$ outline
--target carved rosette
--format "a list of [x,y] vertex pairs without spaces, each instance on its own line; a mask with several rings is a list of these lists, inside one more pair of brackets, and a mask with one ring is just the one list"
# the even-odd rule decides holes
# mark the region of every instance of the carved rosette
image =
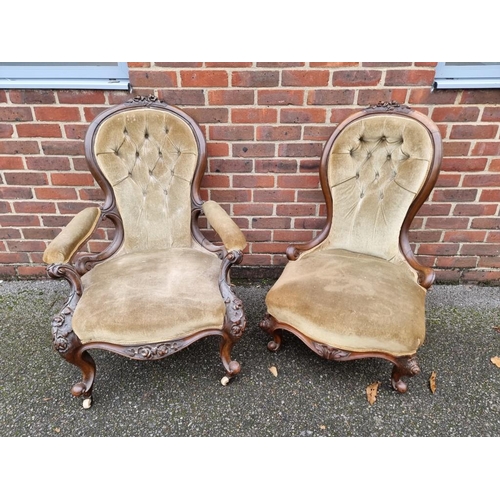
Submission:
[[178,351],[182,348],[182,343],[176,342],[168,342],[164,343],[153,345],[134,346],[126,349],[126,354],[133,358],[137,358],[151,360],[160,359],[174,353]]
[[411,110],[408,106],[400,104],[400,103],[394,100],[389,101],[380,101],[375,105],[370,105],[367,109],[387,112],[390,111],[396,111],[407,112]]
[[350,357],[352,353],[350,352],[339,349],[317,342],[313,342],[314,348],[319,355],[328,360],[337,360],[335,361],[346,360]]

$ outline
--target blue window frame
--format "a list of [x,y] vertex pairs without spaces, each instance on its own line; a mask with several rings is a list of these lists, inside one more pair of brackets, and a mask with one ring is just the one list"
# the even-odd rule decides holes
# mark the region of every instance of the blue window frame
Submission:
[[126,89],[130,89],[128,66],[126,62],[6,62],[0,62],[0,89],[7,89]]
[[500,62],[438,62],[436,69],[434,87],[436,89],[455,89],[478,88],[500,88]]

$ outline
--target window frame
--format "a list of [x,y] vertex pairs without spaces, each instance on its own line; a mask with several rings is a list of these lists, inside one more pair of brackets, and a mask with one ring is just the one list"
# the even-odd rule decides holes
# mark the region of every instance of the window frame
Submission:
[[434,89],[483,89],[500,88],[500,63],[487,62],[463,63],[453,62],[449,63],[443,62],[438,62],[436,68],[434,81],[433,85]]
[[0,89],[87,89],[130,90],[129,70],[127,62],[95,63],[82,62],[78,63],[53,63],[1,62],[0,67]]

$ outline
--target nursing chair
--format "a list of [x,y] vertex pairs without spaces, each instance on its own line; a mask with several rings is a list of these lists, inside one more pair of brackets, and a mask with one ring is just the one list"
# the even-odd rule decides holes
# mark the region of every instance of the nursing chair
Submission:
[[415,355],[425,340],[425,293],[434,281],[434,271],[420,264],[415,257],[409,242],[408,232],[415,215],[430,193],[437,179],[442,157],[442,142],[437,126],[423,114],[393,101],[372,106],[349,117],[334,130],[323,150],[320,166],[320,180],[326,203],[326,223],[317,237],[310,242],[289,247],[286,252],[288,261],[282,273],[266,296],[267,314],[259,325],[274,338],[267,344],[270,351],[277,351],[282,343],[283,331],[291,332],[317,354],[328,360],[345,361],[363,358],[381,358],[393,364],[391,380],[393,388],[402,393],[407,390],[407,383],[401,378],[414,376],[420,372]]
[[[91,172],[106,196],[102,206],[87,208],[78,213],[47,247],[43,257],[50,277],[66,279],[70,285],[70,295],[61,311],[51,322],[54,349],[67,361],[82,370],[82,380],[73,386],[71,392],[74,396],[83,398],[83,407],[90,407],[97,367],[88,350],[103,349],[136,360],[158,360],[175,353],[204,337],[220,336],[220,356],[226,372],[221,382],[225,385],[240,372],[240,364],[231,358],[232,348],[244,332],[246,321],[241,300],[236,296],[230,280],[230,268],[241,261],[246,242],[242,232],[216,201],[202,201],[199,188],[206,168],[206,144],[200,128],[186,113],[151,96],[137,97],[104,111],[91,123],[85,138],[85,153]],[[96,253],[82,252],[81,248],[92,236],[101,223],[107,220],[114,224],[114,238],[104,250]],[[200,228],[202,214],[220,239],[217,244],[209,241]]]

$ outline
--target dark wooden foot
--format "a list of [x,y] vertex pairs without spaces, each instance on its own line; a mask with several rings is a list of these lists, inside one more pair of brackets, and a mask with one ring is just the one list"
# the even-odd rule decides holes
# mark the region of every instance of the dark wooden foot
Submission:
[[280,348],[282,341],[282,334],[281,330],[278,326],[276,321],[274,317],[267,313],[266,315],[259,325],[262,330],[273,336],[273,340],[268,342],[267,346],[270,351],[275,352]]
[[226,374],[221,380],[221,385],[227,385],[231,379],[232,379],[241,371],[241,367],[240,363],[234,360],[231,360],[231,352],[235,342],[233,338],[229,336],[223,335],[221,342],[220,349],[220,353],[223,364],[226,370]]
[[396,358],[392,372],[391,380],[392,386],[395,390],[401,393],[405,393],[407,390],[407,383],[402,380],[401,377],[406,376],[411,377],[420,373],[420,369],[417,363],[415,356],[406,356],[404,357]]

